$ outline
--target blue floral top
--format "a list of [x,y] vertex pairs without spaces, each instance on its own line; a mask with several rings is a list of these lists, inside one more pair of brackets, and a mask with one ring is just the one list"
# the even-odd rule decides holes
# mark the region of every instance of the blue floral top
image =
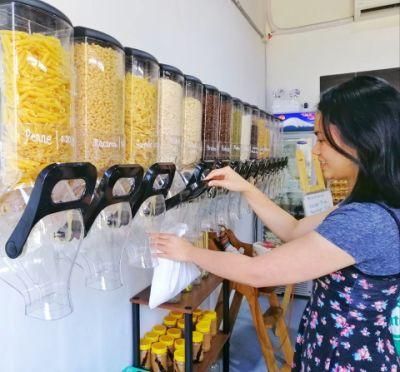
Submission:
[[353,256],[356,261],[355,265],[322,277],[315,280],[312,296],[304,312],[296,342],[295,356],[293,363],[293,371],[332,371],[336,372],[365,371],[400,371],[400,359],[396,354],[392,336],[389,330],[390,316],[400,294],[400,248],[399,229],[394,218],[381,205],[365,203],[352,203],[339,208],[330,214],[317,229],[317,232]]

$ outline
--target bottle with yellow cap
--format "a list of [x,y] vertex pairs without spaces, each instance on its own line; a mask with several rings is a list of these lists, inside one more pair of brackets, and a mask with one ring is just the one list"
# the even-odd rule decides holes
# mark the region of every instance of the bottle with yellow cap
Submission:
[[170,311],[169,316],[170,317],[174,318],[178,320],[183,318],[183,314],[182,312],[174,311]]
[[181,329],[177,328],[171,328],[167,330],[167,335],[168,335],[174,338],[175,339],[181,338],[182,334]]
[[217,334],[217,315],[216,311],[208,310],[206,311],[204,311],[202,315],[202,320],[209,320],[211,323],[211,335],[214,336]]
[[151,365],[151,349],[152,341],[147,338],[142,338],[140,341],[140,365],[141,367],[146,369],[150,369]]
[[161,335],[159,341],[164,344],[167,348],[167,363],[168,369],[172,369],[174,358],[174,338],[168,335],[163,335],[162,337]]
[[174,372],[184,372],[185,370],[185,351],[182,347],[182,349],[179,349],[175,350],[174,355]]
[[167,330],[167,327],[164,325],[155,325],[152,330],[152,332],[156,333],[160,336],[158,337],[165,335]]
[[183,338],[179,338],[175,340],[174,344],[175,350],[180,349],[184,349],[185,345],[185,340]]
[[182,332],[184,331],[185,327],[185,320],[183,319],[179,319],[177,322],[177,327],[182,330]]
[[204,337],[203,333],[197,331],[193,331],[192,342],[193,340],[193,361],[197,363],[203,361],[204,357],[204,351],[203,347]]
[[164,319],[163,323],[168,329],[173,328],[177,327],[176,326],[177,319],[173,317],[169,316],[165,316]]
[[196,331],[201,332],[204,336],[203,342],[203,346],[204,352],[208,352],[211,348],[211,323],[207,320],[200,320],[196,325]]
[[144,337],[149,339],[152,343],[158,342],[159,338],[159,335],[155,332],[151,331],[146,333],[145,333]]
[[151,367],[153,372],[166,372],[167,370],[167,346],[161,342],[157,342],[152,344],[151,351]]

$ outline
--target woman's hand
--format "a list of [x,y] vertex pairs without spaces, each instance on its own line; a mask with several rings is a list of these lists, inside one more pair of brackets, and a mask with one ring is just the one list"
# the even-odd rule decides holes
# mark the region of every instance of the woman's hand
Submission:
[[231,168],[228,166],[223,168],[211,171],[205,179],[208,183],[209,186],[223,187],[231,191],[241,192],[245,192],[251,189],[251,184],[243,178]]
[[163,233],[157,234],[150,234],[150,242],[152,249],[156,251],[157,256],[161,258],[165,258],[177,261],[182,261],[186,262],[191,261],[191,254],[193,250],[198,248],[194,247],[190,242],[173,234]]

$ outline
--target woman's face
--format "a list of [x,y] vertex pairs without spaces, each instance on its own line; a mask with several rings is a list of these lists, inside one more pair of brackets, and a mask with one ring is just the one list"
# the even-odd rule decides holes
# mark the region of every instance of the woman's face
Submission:
[[[317,113],[314,132],[317,138],[317,141],[313,149],[313,154],[317,156],[319,161],[325,178],[329,180],[336,179],[347,179],[352,185],[355,182],[358,171],[358,167],[355,163],[338,152],[331,146],[325,136],[322,125],[320,114]],[[347,153],[348,153],[355,157],[357,156],[356,151],[345,144],[344,143],[336,126],[332,125],[331,124],[330,129],[334,142]]]

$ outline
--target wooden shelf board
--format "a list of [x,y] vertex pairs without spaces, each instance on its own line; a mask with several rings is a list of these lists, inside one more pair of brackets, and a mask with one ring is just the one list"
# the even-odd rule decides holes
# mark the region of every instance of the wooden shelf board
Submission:
[[229,339],[230,334],[218,333],[212,340],[211,346],[211,350],[204,354],[204,359],[201,363],[193,364],[193,372],[207,372],[210,366],[217,360],[220,353],[224,345]]
[[[185,313],[190,314],[196,309],[200,306],[200,305],[210,294],[213,291],[222,283],[223,279],[219,277],[212,274],[209,274],[208,278],[203,279],[200,285],[194,285],[192,291],[188,293],[182,293],[182,300],[178,303],[165,303],[157,307],[173,311],[177,311]],[[150,293],[150,287],[148,287],[136,295],[131,298],[130,301],[133,304],[148,305]]]

